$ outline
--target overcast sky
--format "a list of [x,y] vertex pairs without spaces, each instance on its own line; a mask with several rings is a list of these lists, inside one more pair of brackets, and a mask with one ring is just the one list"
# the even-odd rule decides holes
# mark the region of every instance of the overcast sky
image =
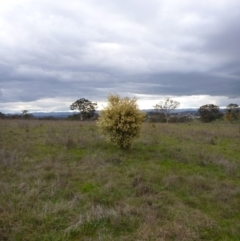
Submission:
[[204,104],[216,104],[223,107],[231,103],[236,103],[240,105],[240,0],[234,0],[163,0],[23,0],[0,0],[0,113],[17,112],[26,109],[31,112],[38,111],[68,111],[71,104],[82,97],[99,103],[100,108],[110,93],[117,93],[123,96],[137,96],[140,108],[150,108],[164,98],[169,97],[179,101],[181,108],[192,107],[198,107]]

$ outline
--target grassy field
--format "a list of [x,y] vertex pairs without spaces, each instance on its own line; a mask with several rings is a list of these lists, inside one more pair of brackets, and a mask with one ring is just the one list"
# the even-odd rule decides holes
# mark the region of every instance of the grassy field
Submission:
[[185,241],[194,240],[240,240],[240,135],[237,124],[203,124],[199,123],[183,124],[152,124],[144,123],[140,138],[134,142],[133,147],[130,151],[120,150],[111,144],[107,144],[98,132],[94,122],[88,123],[70,121],[6,120],[0,120],[0,241],[56,241],[99,240],[106,241],[123,240],[128,241],[181,240]]

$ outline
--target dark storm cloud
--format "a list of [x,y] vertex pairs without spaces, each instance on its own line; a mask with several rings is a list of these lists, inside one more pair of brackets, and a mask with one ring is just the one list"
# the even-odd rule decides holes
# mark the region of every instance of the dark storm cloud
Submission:
[[[231,97],[239,95],[240,84],[239,80],[229,78],[220,76],[214,76],[210,74],[202,73],[198,73],[170,73],[155,75],[151,77],[151,83],[156,85],[145,88],[145,92],[148,91],[148,94],[153,93],[153,94],[172,95],[173,92],[176,96],[188,95],[208,95],[225,96],[229,96]],[[157,86],[160,81],[162,85]]]
[[126,1],[114,1],[104,0],[100,2],[95,0],[83,1],[49,1],[13,0],[8,3],[0,3],[0,97],[1,103],[18,102],[33,102],[48,98],[59,98],[74,99],[84,97],[98,101],[104,101],[109,93],[134,94],[184,96],[198,95],[225,96],[231,98],[240,97],[240,50],[239,46],[240,40],[240,5],[239,1],[187,1],[162,1],[152,0],[147,2],[142,0]]

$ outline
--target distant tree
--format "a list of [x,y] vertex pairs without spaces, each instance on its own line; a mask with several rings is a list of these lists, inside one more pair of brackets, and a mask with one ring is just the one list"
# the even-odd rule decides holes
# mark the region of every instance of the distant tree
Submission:
[[155,105],[154,107],[156,112],[158,113],[159,112],[163,114],[164,114],[165,118],[166,118],[166,122],[168,123],[170,118],[171,112],[173,110],[177,108],[180,104],[178,101],[175,101],[169,98],[168,98],[164,101],[160,102],[160,103]]
[[22,115],[26,115],[30,112],[27,110],[23,110],[22,113]]
[[5,114],[1,112],[0,113],[0,119],[1,119],[5,118]]
[[224,116],[223,115],[220,111],[219,106],[212,104],[202,105],[198,110],[198,112],[200,116],[200,120],[203,122],[211,122],[215,120],[220,119]]
[[110,95],[108,98],[108,105],[100,112],[100,116],[97,122],[97,125],[100,131],[106,138],[108,142],[112,142],[113,144],[118,146],[123,149],[128,149],[131,147],[133,140],[139,136],[142,123],[145,116],[139,109],[136,102],[137,100],[136,98],[130,99],[129,97],[121,98],[117,95]]
[[84,98],[82,98],[78,100],[71,105],[70,104],[70,109],[73,110],[78,110],[80,113],[80,120],[85,120],[90,118],[94,116],[97,107],[97,103],[92,102]]
[[238,104],[234,104],[233,103],[229,104],[226,108],[225,112],[225,116],[230,122],[239,120],[240,118],[240,106],[239,108]]
[[30,115],[28,110],[23,110],[21,116],[23,117],[21,118],[28,119],[32,119],[34,117],[31,113]]

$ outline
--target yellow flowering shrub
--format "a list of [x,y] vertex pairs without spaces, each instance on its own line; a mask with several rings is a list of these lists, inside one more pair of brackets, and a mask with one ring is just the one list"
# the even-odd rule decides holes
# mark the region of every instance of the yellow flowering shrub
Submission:
[[100,116],[98,122],[97,120],[97,125],[100,131],[106,138],[108,142],[112,142],[113,144],[118,146],[124,149],[128,149],[131,147],[133,140],[139,136],[142,123],[145,115],[140,111],[136,102],[138,100],[135,98],[132,99],[128,97],[120,98],[120,95],[110,95],[108,98],[108,105],[100,112]]

